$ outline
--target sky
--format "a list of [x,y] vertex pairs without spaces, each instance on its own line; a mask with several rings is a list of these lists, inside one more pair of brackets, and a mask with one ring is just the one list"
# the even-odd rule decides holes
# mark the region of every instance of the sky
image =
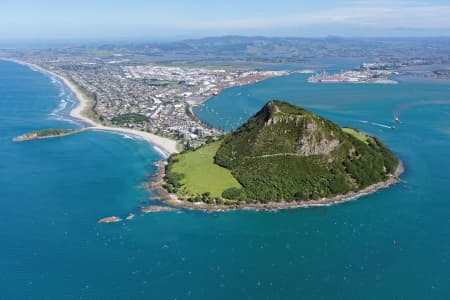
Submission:
[[318,37],[332,35],[345,36],[450,36],[450,0],[402,0],[398,1],[376,0],[307,0],[259,0],[255,1],[217,0],[166,0],[160,1],[144,0],[0,0],[0,39],[81,39],[112,38],[144,38],[167,39],[173,38],[230,35],[255,35],[278,36]]

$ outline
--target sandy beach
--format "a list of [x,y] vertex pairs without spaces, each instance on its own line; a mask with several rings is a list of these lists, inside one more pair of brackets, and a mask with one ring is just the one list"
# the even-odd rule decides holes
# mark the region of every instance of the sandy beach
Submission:
[[71,110],[70,115],[74,118],[79,119],[91,125],[92,130],[111,131],[125,133],[141,137],[142,138],[160,149],[168,156],[174,153],[178,153],[177,145],[178,147],[177,141],[170,139],[166,138],[146,132],[133,129],[126,128],[105,126],[94,121],[90,119],[83,115],[83,111],[87,108],[91,100],[82,92],[81,92],[77,86],[62,76],[54,73],[50,73],[55,76],[56,76],[62,80],[71,91],[75,94],[79,101],[79,103]]
[[89,109],[89,105],[92,100],[79,89],[79,87],[63,76],[34,64],[22,61],[5,58],[2,59],[24,65],[58,78],[74,93],[78,100],[77,104],[70,112],[70,116],[81,121],[89,125],[85,130],[91,130],[108,131],[133,135],[141,138],[145,140],[155,147],[155,149],[166,157],[170,156],[171,154],[178,153],[178,143],[174,140],[156,135],[151,133],[128,128],[105,126],[85,116],[83,113],[86,109]]

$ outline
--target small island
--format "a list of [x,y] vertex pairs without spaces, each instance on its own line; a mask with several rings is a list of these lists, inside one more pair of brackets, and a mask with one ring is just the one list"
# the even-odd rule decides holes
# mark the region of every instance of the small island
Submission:
[[14,138],[13,141],[16,142],[20,142],[39,139],[53,138],[57,137],[61,137],[73,134],[78,133],[86,129],[87,128],[69,129],[65,129],[47,128],[49,129],[45,129],[33,131],[28,133]]
[[157,184],[160,188],[163,201],[170,205],[203,210],[252,209],[274,209],[331,204],[346,201],[387,187],[399,181],[399,176],[403,171],[403,166],[397,157],[378,139],[351,128],[342,128],[336,124],[311,112],[285,102],[277,101],[269,101],[260,111],[234,132],[216,140],[211,140],[206,145],[171,156],[166,166],[160,169]]

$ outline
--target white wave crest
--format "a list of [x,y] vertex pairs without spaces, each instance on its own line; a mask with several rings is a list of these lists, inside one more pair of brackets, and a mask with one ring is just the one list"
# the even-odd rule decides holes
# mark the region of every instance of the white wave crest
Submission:
[[168,158],[168,157],[167,153],[162,150],[162,149],[158,147],[153,145],[154,150],[158,151],[157,152],[163,156],[163,158]]

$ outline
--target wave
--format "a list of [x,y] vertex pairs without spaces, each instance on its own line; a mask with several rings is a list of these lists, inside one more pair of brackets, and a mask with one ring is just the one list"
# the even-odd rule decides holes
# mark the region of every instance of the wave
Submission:
[[120,132],[117,133],[120,134],[123,138],[133,140],[140,140],[143,138],[137,137],[139,136],[130,135]]
[[35,67],[35,66],[27,64],[28,67],[32,70],[36,72],[45,73],[40,69]]
[[[77,103],[69,97],[65,97],[60,100],[60,102],[56,108],[52,110],[49,114],[50,118],[54,120],[58,120],[68,122],[74,124],[80,124],[75,119],[71,118],[69,114],[68,113],[72,107]],[[65,94],[60,93],[60,95],[67,96],[66,92]]]
[[81,122],[81,121],[71,117],[69,113],[72,108],[79,102],[76,96],[65,84],[59,77],[48,71],[28,63],[16,62],[26,66],[33,71],[38,72],[44,75],[49,78],[51,83],[59,89],[58,98],[62,99],[61,100],[57,107],[48,115],[52,118],[50,119],[58,120],[82,126],[86,123]]
[[92,130],[97,131],[111,133],[119,135],[123,138],[126,139],[138,141],[136,140],[145,140],[145,139],[139,136],[131,134],[128,134],[118,130],[110,129],[97,128],[93,127]]
[[75,102],[71,101],[67,98],[63,98],[58,105],[53,111],[51,111],[49,115],[50,119],[55,120],[67,122],[73,124],[79,125],[80,123],[75,120],[76,119],[71,118],[68,112],[73,107],[74,103]]
[[73,119],[68,117],[60,116],[52,116],[51,118],[52,120],[61,121],[69,123],[76,125],[80,125],[80,123]]
[[168,158],[168,156],[166,152],[165,152],[160,148],[154,145],[153,146],[154,150],[155,150],[160,154],[164,157],[162,158]]
[[[147,141],[145,138],[138,135],[130,134],[125,133],[118,130],[117,131],[113,129],[106,129],[93,127],[90,129],[96,131],[107,132],[117,134],[126,139],[137,141]],[[165,151],[150,142],[150,143],[155,151],[159,153],[164,159],[168,158],[169,156]]]
[[62,99],[59,104],[50,114],[51,115],[57,115],[66,109],[66,108],[68,104],[68,102],[64,99]]
[[58,97],[64,97],[66,94],[66,92],[62,86],[60,89],[60,93],[59,91]]
[[57,87],[59,91],[58,96],[61,99],[57,107],[51,111],[49,115],[50,115],[51,119],[56,120],[67,122],[73,124],[81,125],[82,123],[78,120],[75,119],[70,116],[70,110],[78,104],[78,100],[74,94],[66,86],[63,81],[56,77],[49,74],[48,75],[52,83]]

